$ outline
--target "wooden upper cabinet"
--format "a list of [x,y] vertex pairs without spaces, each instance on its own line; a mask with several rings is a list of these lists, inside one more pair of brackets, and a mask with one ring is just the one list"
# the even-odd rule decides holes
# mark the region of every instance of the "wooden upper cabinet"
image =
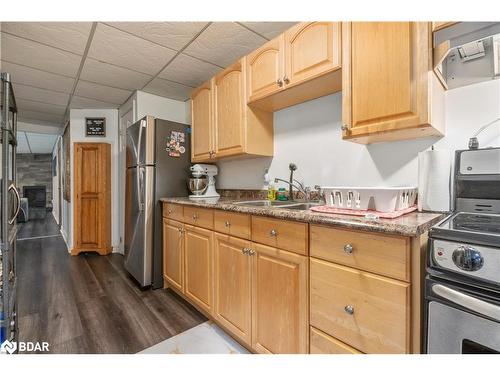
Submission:
[[306,354],[309,350],[309,336],[308,271],[308,257],[271,247],[252,243],[253,257],[253,271],[252,335],[253,349],[260,353],[289,354]]
[[166,287],[167,286],[173,287],[182,293],[184,289],[184,225],[182,223],[164,218],[163,221],[163,274]]
[[222,157],[228,155],[239,154],[243,152],[244,148],[244,138],[245,126],[244,111],[246,107],[245,101],[243,68],[241,60],[226,69],[215,77],[213,86],[215,110],[215,152],[216,157]]
[[285,33],[285,64],[286,64],[284,81],[285,85],[293,85],[300,82],[314,78],[331,70],[340,69],[341,59],[341,40],[340,23],[324,22],[304,22],[296,25],[290,29]]
[[74,180],[75,184],[74,193],[74,241],[72,255],[76,255],[84,251],[95,251],[104,256],[111,252],[111,146],[107,143],[74,143]]
[[192,98],[193,121],[192,126],[192,162],[213,162],[217,159],[225,157],[246,155],[255,156],[273,156],[273,114],[257,108],[251,108],[247,105],[246,86],[246,58],[243,58],[230,66],[213,78],[210,84],[206,83],[196,90]]
[[198,88],[193,92],[191,97],[192,123],[192,139],[191,156],[192,162],[201,162],[210,160],[213,156],[214,149],[213,118],[213,108],[212,81],[210,80]]
[[248,103],[253,107],[269,111],[274,111],[326,95],[341,90],[342,86],[341,65],[341,46],[340,23],[324,22],[304,22],[297,24],[286,32],[250,54],[247,58]]
[[283,88],[284,64],[284,35],[281,35],[276,38],[268,42],[261,47],[251,53],[247,57],[247,83],[248,101],[250,102],[277,92]]
[[442,135],[443,114],[442,110],[443,90],[432,71],[431,56],[431,40],[430,23],[422,22],[360,22],[343,24],[342,35],[343,60],[342,64],[343,84],[343,138],[362,143],[414,138],[433,135]]

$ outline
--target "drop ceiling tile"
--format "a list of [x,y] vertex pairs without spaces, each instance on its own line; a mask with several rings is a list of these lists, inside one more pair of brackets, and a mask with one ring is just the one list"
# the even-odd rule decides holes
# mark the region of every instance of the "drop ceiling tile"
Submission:
[[264,44],[267,40],[239,25],[231,22],[212,23],[206,30],[204,30],[198,38],[184,50],[185,53],[212,63],[217,65],[226,67],[241,57]]
[[109,103],[122,104],[130,95],[133,91],[114,88],[80,80],[77,85],[75,92],[75,95]]
[[5,33],[1,33],[1,58],[6,61],[19,64],[70,77],[75,77],[77,73],[81,60],[81,56],[37,43]]
[[279,35],[297,23],[295,22],[242,22],[245,26],[253,30],[268,39],[272,39]]
[[52,151],[58,136],[53,134],[32,133],[28,132],[26,134],[29,144],[32,153],[37,153],[43,154],[52,153]]
[[42,71],[20,65],[2,61],[2,70],[10,73],[12,82],[46,89],[60,92],[71,93],[74,83],[74,79],[55,74]]
[[90,57],[105,62],[131,69],[148,74],[154,75],[175,55],[175,51],[124,32],[103,24],[99,23],[96,30],[88,55]]
[[34,121],[37,122],[50,122],[55,124],[59,124],[63,122],[63,116],[59,115],[52,114],[40,112],[24,110],[20,109],[18,112],[18,116],[20,120],[24,120],[28,122]]
[[51,104],[59,105],[63,106],[67,105],[69,98],[69,94],[52,91],[19,84],[14,83],[13,88],[16,98],[21,99],[26,99]]
[[118,108],[118,105],[97,100],[81,97],[74,95],[71,100],[70,107],[72,109],[88,109],[109,108]]
[[141,37],[164,46],[177,50],[177,51],[183,48],[207,23],[205,22],[115,22],[107,24]]
[[84,51],[91,29],[92,23],[88,22],[2,22],[2,31],[49,45],[82,55]]
[[99,83],[119,88],[133,90],[142,88],[152,77],[152,76],[102,62],[87,57],[80,77],[82,80]]
[[179,54],[160,74],[159,76],[166,79],[193,87],[197,87],[210,78],[222,70],[222,69],[215,65],[208,63],[202,61],[184,54]]
[[188,99],[193,88],[184,85],[169,81],[160,78],[156,78],[143,89],[143,91],[153,94],[177,100],[184,100]]
[[15,100],[19,110],[35,111],[59,115],[64,115],[66,109],[66,105],[57,105],[49,104],[18,98]]

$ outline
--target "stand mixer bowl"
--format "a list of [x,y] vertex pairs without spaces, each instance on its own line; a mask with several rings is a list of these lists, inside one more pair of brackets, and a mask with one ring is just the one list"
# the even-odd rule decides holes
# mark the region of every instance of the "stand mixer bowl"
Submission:
[[208,185],[208,181],[207,178],[203,177],[199,177],[197,178],[190,178],[189,181],[189,188],[191,192],[195,195],[202,195],[205,191],[206,190]]

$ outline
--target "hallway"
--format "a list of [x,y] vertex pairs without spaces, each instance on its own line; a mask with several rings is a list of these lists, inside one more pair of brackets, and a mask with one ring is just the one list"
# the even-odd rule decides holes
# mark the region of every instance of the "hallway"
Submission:
[[47,341],[50,346],[50,353],[136,353],[198,325],[207,319],[169,290],[140,290],[123,268],[123,256],[119,254],[100,256],[94,253],[86,253],[73,258],[69,253],[52,215],[48,214],[46,220],[35,220],[19,225],[18,238],[17,262],[19,279],[18,293],[19,341]]

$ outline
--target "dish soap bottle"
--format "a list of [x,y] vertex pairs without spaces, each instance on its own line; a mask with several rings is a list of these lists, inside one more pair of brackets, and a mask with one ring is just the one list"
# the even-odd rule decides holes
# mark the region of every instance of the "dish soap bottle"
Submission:
[[266,191],[267,189],[267,199],[272,201],[276,199],[276,195],[274,186],[270,181],[269,172],[268,174],[269,170],[268,168],[265,169],[264,180],[264,187]]
[[277,195],[277,199],[280,201],[287,201],[288,199],[286,195],[286,189],[284,188],[279,188],[278,191]]

